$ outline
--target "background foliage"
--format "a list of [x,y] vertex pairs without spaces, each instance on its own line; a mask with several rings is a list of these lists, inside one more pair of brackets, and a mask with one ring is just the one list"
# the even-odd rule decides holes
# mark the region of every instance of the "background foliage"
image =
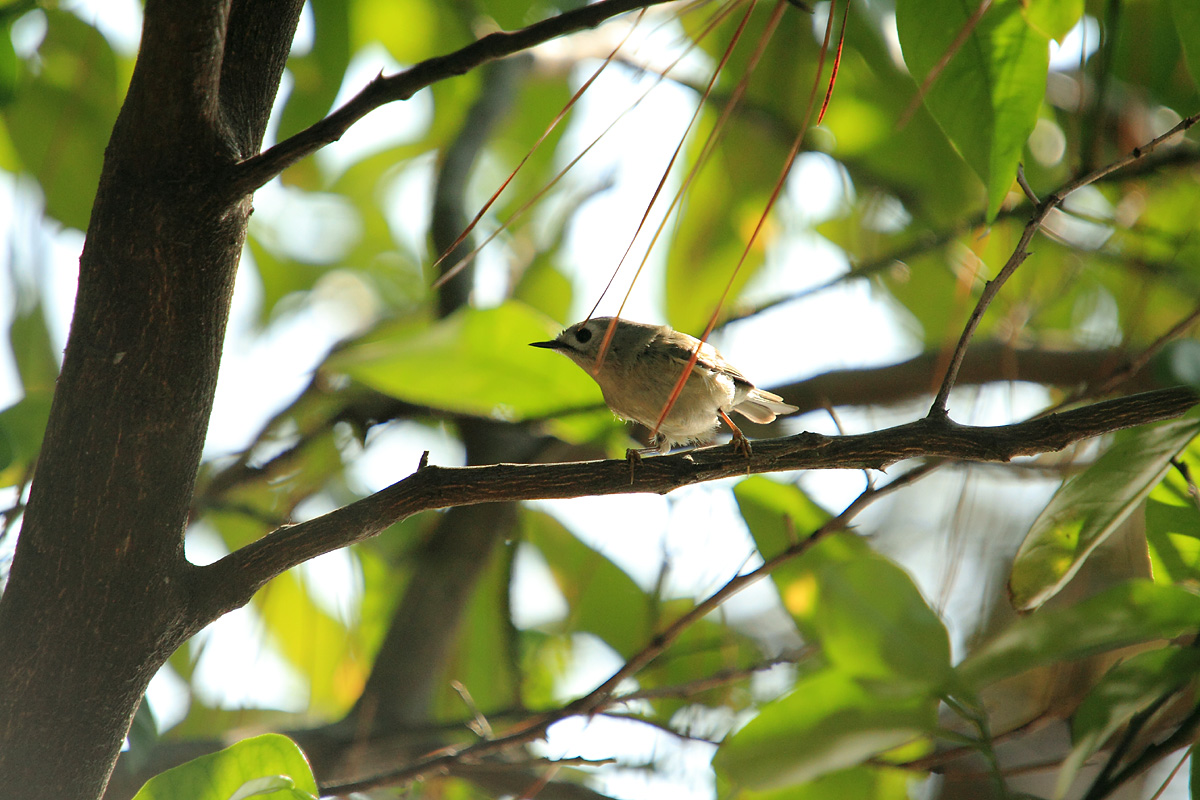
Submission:
[[[502,760],[461,766],[419,788],[432,796],[566,796],[868,797],[1109,794],[1189,747],[1196,724],[1193,633],[1200,624],[1200,506],[1188,469],[1197,459],[1195,416],[1002,468],[952,464],[873,505],[852,531],[824,535],[748,596],[702,618],[622,687],[628,700]],[[617,457],[632,443],[583,372],[527,345],[584,316],[599,297],[745,8],[737,6],[707,34],[716,5],[651,10],[570,115],[530,156],[473,236],[498,235],[461,277],[435,292],[433,264],[628,30],[632,17],[437,85],[367,118],[345,138],[259,192],[239,282],[239,306],[189,532],[189,557],[203,562],[404,477],[426,449],[437,464]],[[852,4],[833,99],[728,296],[715,340],[735,364],[809,411],[772,431],[834,430],[863,431],[919,415],[982,285],[1005,263],[1034,208],[1014,181],[1019,164],[1037,197],[1127,153],[1199,110],[1200,18],[1189,0],[993,1],[983,10],[950,0]],[[305,749],[323,788],[399,767],[420,754],[496,732],[588,692],[726,580],[795,545],[881,474],[759,476],[653,500],[491,505],[418,516],[366,543],[274,580],[232,624],[224,620],[173,656],[142,709],[111,791],[129,797],[149,775],[249,730],[285,731]],[[955,419],[996,424],[1109,394],[1198,381],[1200,350],[1190,326],[1200,313],[1200,195],[1194,142],[1182,138],[1068,198],[983,320],[976,343],[996,347],[950,401]],[[10,557],[45,423],[67,319],[70,261],[86,228],[106,142],[132,71],[135,16],[19,2],[0,8],[0,165],[7,208],[7,360],[0,417],[1,551]],[[804,122],[820,64],[828,5],[787,7],[724,131],[634,287],[631,311],[698,334],[717,304]],[[554,4],[358,0],[310,3],[291,58],[272,136],[280,141],[318,120],[377,73],[457,50],[491,27],[516,28],[561,10]],[[767,28],[771,5],[760,3],[683,146],[682,167],[695,163]],[[276,736],[241,745],[247,781],[297,762]],[[616,127],[542,197],[538,193],[620,114]],[[549,773],[542,757],[618,758],[615,765],[571,761]],[[312,775],[265,790],[311,794]],[[686,50],[677,72],[658,74]]]

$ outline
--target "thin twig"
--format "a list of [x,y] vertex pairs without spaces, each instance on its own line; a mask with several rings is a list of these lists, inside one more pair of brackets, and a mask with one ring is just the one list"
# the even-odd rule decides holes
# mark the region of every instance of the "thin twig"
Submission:
[[454,52],[428,59],[392,76],[379,75],[352,99],[327,117],[260,154],[237,165],[233,172],[231,185],[239,195],[251,193],[293,164],[340,138],[355,123],[371,111],[390,102],[409,99],[420,90],[444,79],[465,74],[485,63],[512,55],[564,35],[596,26],[612,17],[634,10],[664,3],[671,0],[602,0],[559,14],[516,31],[492,33]]
[[1014,251],[996,277],[986,284],[954,350],[941,386],[929,412],[929,417],[946,417],[949,394],[955,383],[968,344],[979,324],[985,311],[1008,279],[1029,255],[1028,246],[1048,215],[1072,193],[1150,154],[1165,142],[1195,125],[1200,119],[1200,113],[1186,118],[1165,133],[1142,146],[1134,149],[1130,154],[1094,171],[1073,180],[1046,198],[1037,208],[1025,227]]

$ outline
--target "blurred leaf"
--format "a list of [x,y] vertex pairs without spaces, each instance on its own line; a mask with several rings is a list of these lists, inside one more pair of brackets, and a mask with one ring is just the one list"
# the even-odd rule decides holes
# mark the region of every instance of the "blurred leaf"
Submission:
[[238,800],[249,797],[261,797],[273,800],[314,800],[319,792],[310,767],[303,753],[293,741],[279,734],[265,734],[243,740],[219,752],[203,756],[166,771],[148,781],[136,795],[134,800]]
[[537,548],[546,560],[557,586],[567,601],[570,611],[567,623],[569,630],[593,633],[626,658],[645,646],[651,637],[653,601],[627,574],[602,554],[582,542],[550,515],[528,509],[521,509],[523,540]]
[[[638,675],[639,684],[646,689],[678,687],[709,679],[716,675],[738,670],[746,670],[763,662],[762,646],[733,626],[705,618],[698,621],[687,628],[674,643]],[[653,717],[668,724],[676,712],[687,707],[704,706],[737,711],[748,707],[753,699],[751,678],[719,682],[701,690],[694,688],[685,693],[667,693],[651,701],[654,710]],[[691,610],[695,605],[689,600],[676,600],[662,604],[660,628]]]
[[881,681],[894,687],[908,685],[936,693],[944,692],[951,677],[950,645],[946,630],[907,573],[892,562],[871,550],[861,539],[847,533],[828,536],[801,556],[798,562],[800,573],[779,589],[786,608],[811,635],[829,661],[853,676]]
[[733,491],[740,511],[755,540],[756,546],[765,559],[772,557],[806,537],[828,520],[829,514],[808,498],[798,487],[759,475],[745,478],[736,484]]
[[1173,28],[1177,33],[1184,53],[1187,66],[1195,85],[1200,89],[1200,5],[1190,0],[1166,0],[1174,24]]
[[[809,640],[820,646],[826,659],[851,675],[896,683],[910,683],[941,689],[951,676],[949,640],[943,624],[927,604],[910,577],[902,569],[870,549],[860,538],[836,533],[826,537],[796,558],[772,571],[771,576],[784,605]],[[798,489],[758,476],[742,480],[735,488],[735,498],[765,560],[789,547],[799,525],[802,538],[825,521],[828,515],[808,500]]]
[[919,692],[907,693],[884,684],[860,680],[833,668],[799,679],[791,693],[764,706],[756,717],[721,745],[712,763],[720,776],[735,785],[758,789],[771,789],[804,782],[850,767],[930,732],[936,727],[937,697]]
[[744,790],[737,793],[736,800],[830,800],[835,797],[857,800],[911,800],[910,784],[915,774],[905,770],[874,766],[859,766],[826,774],[809,782],[780,789],[762,791]]
[[555,268],[549,259],[539,258],[525,271],[513,292],[513,298],[555,319],[565,319],[570,309],[573,293],[571,282],[562,272]]
[[40,451],[43,436],[47,425],[52,397],[52,390],[29,390],[19,402],[0,412],[0,437],[8,454],[7,464],[0,457],[0,487],[11,486],[28,478],[30,469]]
[[[778,225],[768,220],[735,277],[734,271],[764,208],[772,186],[748,182],[750,176],[738,172],[737,161],[752,157],[761,161],[770,160],[758,147],[743,148],[717,148],[691,186],[685,202],[686,212],[679,218],[667,256],[665,299],[668,322],[678,330],[699,336],[703,331],[729,281],[734,280],[728,296],[732,300],[762,265],[765,250],[778,232]],[[779,157],[774,163],[781,163],[784,151],[775,144]],[[759,143],[766,147],[768,139]]]
[[281,574],[254,596],[254,603],[273,642],[287,661],[307,680],[309,688],[309,708],[315,715],[331,717],[346,712],[358,697],[365,682],[368,664],[354,657],[353,634],[314,601],[300,574],[294,570]]
[[1059,772],[1056,796],[1063,797],[1081,768],[1121,727],[1152,704],[1176,691],[1200,672],[1200,650],[1168,647],[1134,655],[1113,667],[1091,691],[1076,712],[1072,720],[1072,750]]
[[325,369],[344,373],[398,399],[455,412],[507,419],[518,419],[599,403],[599,389],[584,372],[559,354],[528,347],[531,342],[550,340],[559,332],[554,324],[522,304],[512,302],[487,310],[466,309],[433,324],[411,319],[384,327],[330,357]]
[[1066,482],[1035,521],[1015,557],[1009,583],[1013,606],[1022,611],[1036,608],[1058,592],[1075,574],[1087,558],[1149,493],[1169,468],[1169,463],[1200,431],[1200,416],[1193,412],[1183,418],[1118,434],[1116,443],[1089,468]]
[[18,61],[11,39],[12,18],[5,14],[0,20],[0,107],[7,105],[15,97],[18,78]]
[[1061,43],[1066,36],[1082,18],[1084,7],[1084,0],[1026,0],[1022,5],[1022,12],[1030,27],[1045,37]]
[[45,9],[49,29],[38,51],[42,69],[22,82],[15,100],[3,109],[3,118],[23,166],[36,177],[44,194],[47,212],[65,224],[85,231],[99,179],[103,154],[118,111],[117,62],[105,38],[94,28],[66,11]]
[[[447,662],[445,687],[440,693],[440,710],[446,720],[460,720],[478,710],[486,714],[521,706],[519,689],[521,684],[515,650],[511,645],[515,636],[508,599],[511,591],[511,550],[497,546],[475,586],[452,653]],[[463,698],[448,685],[449,679],[457,680],[466,688],[476,708],[469,708]]]
[[[1016,169],[1027,138],[1032,131],[1045,93],[1049,60],[1048,39],[1027,24],[1019,0],[995,0],[963,43],[937,75],[923,100],[940,126],[988,188],[987,218],[994,219],[1016,177]],[[919,85],[941,62],[969,21],[977,6],[953,0],[899,0],[896,9],[897,30],[907,64]]]
[[31,308],[17,310],[9,327],[9,341],[24,390],[53,392],[59,372],[58,361],[52,344],[41,304],[34,304]]
[[314,19],[314,37],[311,51],[303,56],[289,58],[287,66],[293,77],[293,86],[280,118],[277,139],[282,141],[325,117],[330,111],[339,89],[351,56],[349,36],[350,14],[355,4],[332,0],[317,0],[309,3]]
[[1056,609],[1045,608],[1018,619],[967,657],[957,668],[962,683],[976,690],[1038,666],[1087,656],[1153,640],[1174,638],[1200,626],[1200,597],[1176,587],[1160,586],[1144,580],[1133,580],[1107,590],[1072,607]]

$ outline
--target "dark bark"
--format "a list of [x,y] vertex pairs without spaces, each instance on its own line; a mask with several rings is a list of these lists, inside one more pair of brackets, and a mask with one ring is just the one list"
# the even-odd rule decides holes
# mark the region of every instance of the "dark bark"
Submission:
[[[102,792],[135,709],[151,677],[174,649],[196,630],[190,567],[183,557],[183,533],[212,403],[227,314],[250,206],[249,198],[229,194],[224,177],[245,152],[258,149],[301,4],[147,3],[141,50],[126,99],[110,140],[81,263],[75,314],[38,467],[0,614],[0,780],[7,797],[95,797]],[[224,107],[221,76],[251,69],[261,77],[232,92],[233,108]],[[230,40],[247,44],[237,54],[225,51],[226,30]],[[282,32],[268,41],[254,32],[267,26]]]

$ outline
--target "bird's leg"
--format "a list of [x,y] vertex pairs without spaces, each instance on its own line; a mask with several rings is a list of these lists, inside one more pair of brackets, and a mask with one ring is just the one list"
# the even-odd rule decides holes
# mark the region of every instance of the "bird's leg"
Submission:
[[662,434],[657,434],[652,437],[649,447],[637,449],[629,448],[626,451],[626,460],[628,463],[630,474],[630,485],[634,483],[635,472],[637,467],[641,464],[643,454],[655,453],[666,454],[670,449],[664,450],[665,438]]
[[642,461],[642,453],[648,451],[645,449],[626,448],[626,459],[629,471],[630,481],[630,485],[634,484],[636,470]]
[[749,458],[752,454],[752,450],[750,442],[738,427],[722,409],[718,409],[718,413],[725,423],[730,427],[733,436],[731,444],[737,452],[741,453],[744,457]]

